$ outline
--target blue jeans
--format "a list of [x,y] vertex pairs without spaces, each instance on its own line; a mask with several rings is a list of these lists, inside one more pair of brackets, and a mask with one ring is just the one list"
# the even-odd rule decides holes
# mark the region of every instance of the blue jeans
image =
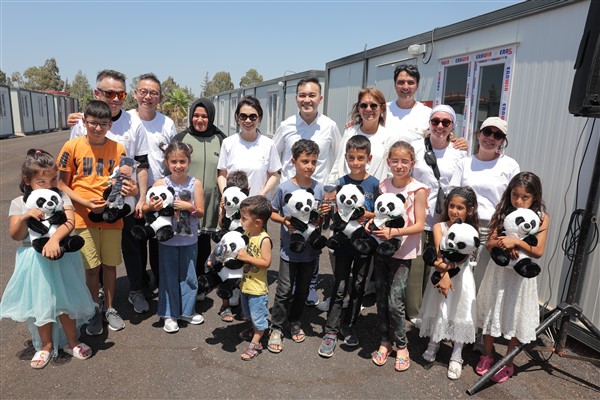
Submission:
[[251,319],[255,329],[260,331],[268,329],[268,295],[254,295],[241,293],[241,302],[243,314],[247,319]]
[[191,316],[195,314],[195,308],[198,286],[195,268],[195,264],[197,255],[197,247],[196,243],[188,246],[168,246],[159,243],[159,273],[160,277],[159,290],[159,297],[157,315],[163,317],[178,319],[182,316]]
[[405,297],[407,282],[411,264],[411,260],[403,260],[390,257],[382,257],[376,254],[374,259],[374,263],[376,286],[377,322],[379,333],[381,338],[381,342],[388,342],[395,343],[398,349],[404,349],[407,345],[407,341],[405,323]]

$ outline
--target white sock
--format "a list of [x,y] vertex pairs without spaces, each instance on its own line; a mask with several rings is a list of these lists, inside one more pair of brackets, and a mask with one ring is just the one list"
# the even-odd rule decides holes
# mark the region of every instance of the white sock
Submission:
[[428,345],[427,352],[428,353],[435,356],[436,355],[439,348],[439,342],[436,342],[432,339],[431,339]]
[[451,360],[455,360],[457,361],[462,360],[462,352],[463,346],[464,344],[460,342],[454,342],[453,351],[452,350]]

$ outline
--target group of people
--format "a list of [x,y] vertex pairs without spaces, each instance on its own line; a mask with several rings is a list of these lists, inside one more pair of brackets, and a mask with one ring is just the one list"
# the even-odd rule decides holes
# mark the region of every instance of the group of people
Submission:
[[[69,116],[71,135],[55,161],[45,150],[30,150],[22,167],[21,195],[10,204],[10,237],[24,242],[17,252],[15,271],[2,297],[0,316],[28,322],[36,351],[30,366],[42,369],[59,348],[79,359],[89,359],[93,349],[79,341],[79,327],[85,323],[88,336],[103,333],[103,318],[111,330],[124,329],[124,322],[114,307],[116,266],[121,263],[121,248],[130,286],[128,299],[136,313],[149,311],[147,298],[152,282],[158,289],[158,314],[164,321],[164,330],[172,334],[179,329],[178,320],[200,325],[204,319],[196,310],[199,277],[210,267],[211,235],[218,230],[224,212],[221,197],[226,187],[237,186],[249,193],[240,205],[240,222],[249,243],[236,257],[244,264],[244,275],[238,286],[243,313],[252,326],[239,334],[250,342],[241,359],[250,360],[262,352],[265,336],[268,351],[280,354],[287,332],[294,343],[305,341],[302,316],[305,306],[319,304],[316,288],[321,247],[290,245],[298,225],[294,224],[286,201],[298,191],[307,191],[316,199],[318,217],[311,222],[320,228],[324,216],[335,211],[336,188],[351,184],[360,187],[365,199],[360,221],[366,233],[381,241],[400,239],[393,256],[357,251],[350,241],[328,251],[335,281],[327,303],[327,319],[318,355],[331,358],[340,339],[350,347],[360,344],[356,331],[366,287],[374,280],[380,345],[371,360],[382,367],[395,347],[395,370],[406,371],[411,365],[405,322],[410,319],[430,341],[423,358],[433,362],[442,340],[454,342],[447,377],[457,379],[461,376],[463,344],[475,342],[478,329],[483,333],[484,349],[475,372],[485,374],[493,364],[493,339],[502,336],[510,339],[509,348],[534,340],[538,316],[536,282],[491,261],[488,249],[499,247],[516,259],[520,251],[535,259],[542,256],[550,221],[542,199],[541,181],[534,173],[520,172],[518,163],[503,153],[508,143],[508,124],[497,116],[485,119],[478,131],[474,154],[468,157],[466,140],[454,137],[455,109],[442,104],[431,109],[414,99],[421,78],[417,66],[401,64],[393,71],[397,100],[387,102],[378,88],[362,88],[350,113],[351,119],[342,136],[335,122],[318,111],[322,98],[320,82],[314,78],[300,80],[296,90],[297,113],[283,121],[271,140],[258,130],[264,113],[258,99],[248,96],[240,99],[234,114],[240,131],[228,138],[214,125],[215,109],[210,99],[199,99],[190,106],[188,129],[176,134],[173,122],[156,110],[162,98],[160,82],[153,74],[141,75],[135,95],[139,108],[127,112],[121,108],[126,95],[124,75],[108,69],[98,73],[94,101],[88,102],[83,113]],[[33,190],[59,188],[67,217],[39,254],[28,240],[28,220],[43,220],[42,211],[26,208],[24,200]],[[162,211],[164,198],[147,196],[148,192],[167,185],[174,195],[174,222],[185,212],[190,218],[193,235],[176,233],[165,240],[139,240],[135,230],[148,231],[142,216]],[[439,250],[440,242],[456,222],[472,225],[479,232],[480,248],[459,266],[445,260]],[[131,213],[118,222],[97,221],[108,205],[104,192],[113,180],[115,170],[126,157],[133,160],[136,172],[123,180],[120,192],[131,204]],[[502,221],[512,208],[529,208],[541,215],[541,227],[536,246],[501,235]],[[374,227],[377,197],[387,193],[398,195],[404,206],[403,227]],[[278,280],[269,318],[267,270],[272,262],[273,244],[266,230],[268,220],[281,225]],[[60,254],[60,241],[74,231],[86,241],[80,252]],[[222,303],[219,312],[223,321],[232,322],[233,292],[217,291]],[[424,247],[435,247],[438,257],[430,268],[420,256]],[[491,379],[501,383],[511,377],[515,368],[510,362]],[[434,286],[429,279],[435,271],[441,279]],[[47,303],[46,294],[53,293],[54,304]],[[145,270],[149,260],[153,282]],[[69,268],[51,268],[58,263]]]

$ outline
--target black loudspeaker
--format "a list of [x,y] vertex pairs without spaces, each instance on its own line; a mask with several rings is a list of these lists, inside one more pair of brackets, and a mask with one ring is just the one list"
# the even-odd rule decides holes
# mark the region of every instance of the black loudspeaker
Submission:
[[579,48],[574,68],[576,69],[569,105],[569,112],[577,116],[594,117],[600,117],[600,1],[591,0],[586,22]]

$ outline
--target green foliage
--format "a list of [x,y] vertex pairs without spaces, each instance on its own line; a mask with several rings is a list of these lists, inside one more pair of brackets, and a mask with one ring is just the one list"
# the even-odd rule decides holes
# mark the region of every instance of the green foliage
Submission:
[[216,94],[227,91],[233,90],[234,86],[231,80],[231,76],[229,72],[221,71],[213,76],[212,80],[208,82],[204,88],[203,93],[202,92],[203,97],[210,97]]
[[4,85],[8,84],[8,78],[5,72],[1,70],[0,71],[0,84],[4,84]]
[[20,72],[13,72],[8,80],[8,85],[11,86],[20,88],[24,87],[24,80]]
[[240,79],[240,84],[239,82],[240,87],[243,87],[251,85],[251,84],[263,82],[263,76],[258,73],[256,69],[249,69],[244,76]]
[[93,99],[93,91],[91,86],[87,78],[80,69],[78,71],[73,80],[73,82],[64,89],[69,92],[71,97],[77,98],[79,100],[79,104],[80,110],[83,110],[85,106],[89,101]]
[[23,85],[24,88],[34,90],[45,90],[62,91],[64,87],[64,83],[60,77],[59,70],[55,58],[51,58],[46,60],[43,66],[39,67],[31,67],[26,70],[23,75],[26,80]]
[[186,126],[187,124],[186,118],[188,113],[189,106],[194,99],[194,98],[188,88],[183,89],[178,87],[169,91],[167,95],[165,95],[162,105],[162,109],[165,114],[175,121],[177,126]]

